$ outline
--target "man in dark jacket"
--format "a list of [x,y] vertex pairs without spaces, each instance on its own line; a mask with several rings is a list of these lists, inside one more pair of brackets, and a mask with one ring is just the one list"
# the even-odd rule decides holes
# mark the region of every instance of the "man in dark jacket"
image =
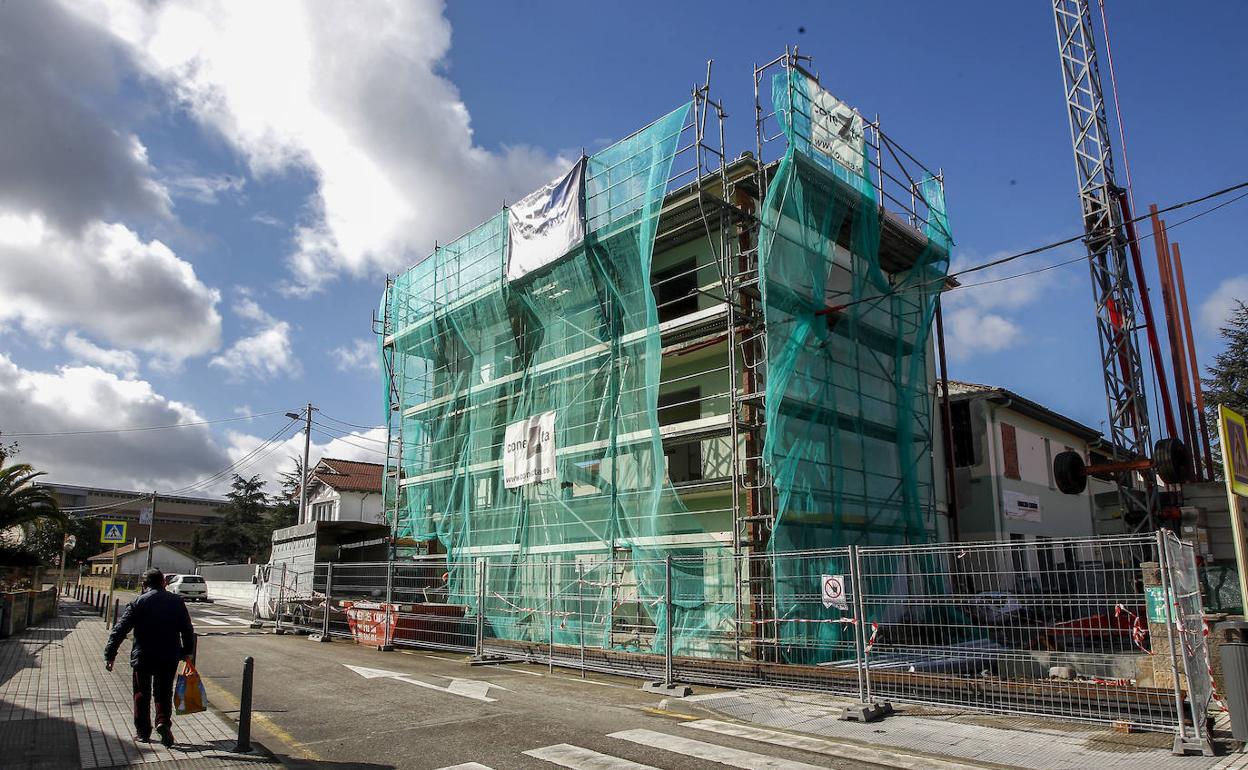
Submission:
[[173,688],[179,662],[194,655],[195,633],[185,602],[178,596],[165,590],[165,577],[158,569],[148,569],[142,576],[143,593],[128,605],[109,635],[104,654],[107,670],[111,671],[121,643],[130,631],[134,633],[130,661],[133,670],[134,720],[137,741],[146,742],[151,740],[152,724],[150,711],[151,699],[155,695],[156,731],[165,747],[174,744],[171,726]]

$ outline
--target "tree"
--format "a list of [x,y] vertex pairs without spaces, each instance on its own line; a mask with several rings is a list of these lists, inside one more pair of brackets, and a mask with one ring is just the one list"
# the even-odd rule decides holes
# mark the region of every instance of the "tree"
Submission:
[[59,565],[65,535],[73,535],[76,540],[75,547],[65,554],[65,565],[68,572],[73,572],[74,565],[84,562],[90,557],[100,552],[101,548],[96,541],[100,525],[98,519],[78,518],[67,518],[63,524],[54,520],[43,520],[32,525],[26,535],[23,549],[38,558],[41,563],[54,566]]
[[292,457],[293,466],[292,470],[280,472],[279,477],[280,491],[271,497],[270,504],[269,519],[270,531],[298,524],[298,515],[300,488],[301,481],[303,477],[302,460],[297,457]]
[[15,527],[26,527],[42,520],[51,520],[64,524],[64,516],[54,495],[48,489],[35,486],[34,479],[46,474],[34,470],[29,464],[18,463],[0,468],[0,533]]
[[236,563],[259,559],[267,549],[270,530],[266,525],[268,502],[264,489],[266,483],[257,475],[246,479],[234,473],[231,484],[232,489],[226,496],[228,503],[217,510],[223,514],[221,519],[202,531],[192,542],[193,555],[202,560]]
[[11,458],[18,454],[20,447],[19,443],[15,441],[5,443],[2,437],[4,431],[0,431],[0,465],[3,465],[6,460]]
[[1220,479],[1222,475],[1221,451],[1217,443],[1218,405],[1224,405],[1242,415],[1248,415],[1248,305],[1236,299],[1236,308],[1220,332],[1226,343],[1225,349],[1215,357],[1214,363],[1208,370],[1209,376],[1203,380],[1203,385],[1206,408],[1206,419],[1214,445],[1215,471]]

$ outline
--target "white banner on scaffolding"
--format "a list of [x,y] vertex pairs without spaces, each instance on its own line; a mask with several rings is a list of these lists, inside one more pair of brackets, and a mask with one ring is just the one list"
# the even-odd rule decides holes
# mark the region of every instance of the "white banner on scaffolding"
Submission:
[[586,158],[582,157],[567,173],[518,201],[509,207],[509,247],[506,275],[508,281],[515,280],[561,258],[583,241],[585,234],[584,200],[583,189]]
[[811,101],[811,142],[812,146],[858,176],[864,176],[865,143],[863,118],[851,107],[838,99],[813,81],[808,82]]
[[1042,510],[1040,498],[1037,496],[1025,494],[1013,491],[1003,490],[1004,512],[1007,518],[1038,523],[1042,521]]
[[505,488],[516,488],[530,484],[556,479],[556,448],[554,432],[555,411],[549,411],[524,420],[510,424],[505,428],[503,462]]

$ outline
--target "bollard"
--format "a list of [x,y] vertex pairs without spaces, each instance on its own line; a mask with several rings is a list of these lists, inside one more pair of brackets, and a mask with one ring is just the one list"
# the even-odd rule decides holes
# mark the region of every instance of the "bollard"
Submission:
[[116,625],[118,621],[119,615],[120,600],[115,598],[114,602],[112,615],[111,620],[111,624]]
[[254,664],[254,659],[249,656],[244,658],[242,683],[241,688],[237,742],[234,748],[234,753],[249,753],[253,750],[250,741],[250,727]]

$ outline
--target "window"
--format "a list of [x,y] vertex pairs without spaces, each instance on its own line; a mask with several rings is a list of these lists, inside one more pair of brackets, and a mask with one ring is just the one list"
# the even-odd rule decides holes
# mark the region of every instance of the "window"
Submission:
[[1012,424],[1002,422],[1000,426],[1002,450],[1003,474],[1006,478],[1021,480],[1018,452],[1016,429]]
[[[699,441],[670,445],[664,444],[664,453],[669,480],[673,483],[696,481],[703,479],[702,458],[702,447]],[[701,415],[700,394],[702,390],[698,387],[693,387],[658,395],[658,414],[660,426],[672,425],[699,419]]]
[[970,404],[967,400],[950,404],[950,417],[954,462],[955,467],[970,467],[978,464],[978,459],[975,455],[974,438],[972,434],[970,414]]
[[310,521],[333,521],[335,503],[331,501],[312,504]]
[[697,267],[696,258],[692,257],[665,271],[652,275],[652,285],[656,300],[659,322],[665,322],[695,312],[698,308],[697,281]]

